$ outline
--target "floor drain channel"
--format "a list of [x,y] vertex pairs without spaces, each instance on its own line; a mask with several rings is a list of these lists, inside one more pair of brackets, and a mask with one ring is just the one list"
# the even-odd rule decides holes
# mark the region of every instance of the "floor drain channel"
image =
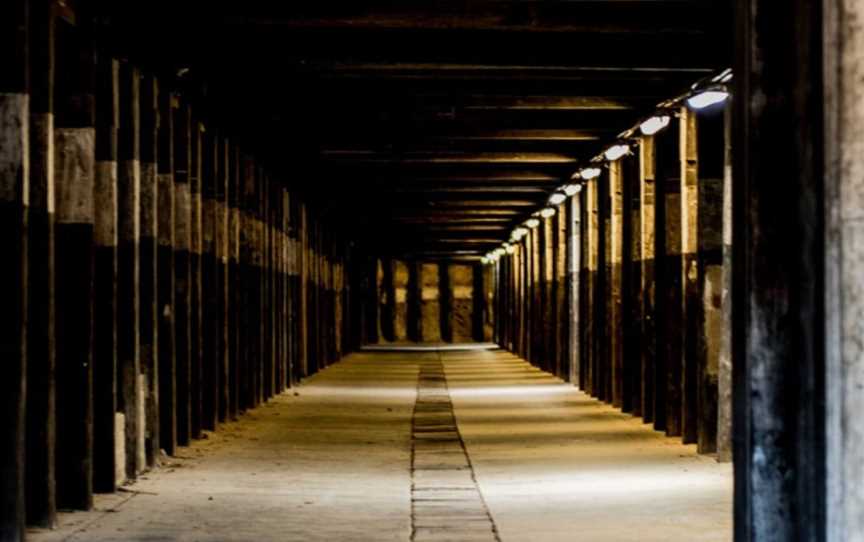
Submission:
[[412,423],[412,529],[411,540],[419,542],[449,540],[500,540],[493,520],[479,490],[473,470],[455,420],[442,362],[437,360],[422,363],[419,372],[417,394]]

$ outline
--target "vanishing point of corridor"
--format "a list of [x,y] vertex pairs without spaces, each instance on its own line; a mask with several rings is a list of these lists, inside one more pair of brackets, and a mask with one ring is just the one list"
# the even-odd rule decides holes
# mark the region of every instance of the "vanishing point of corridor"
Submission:
[[[198,442],[118,494],[98,496],[93,511],[61,514],[58,530],[30,532],[34,541],[183,540],[516,540],[717,541],[731,538],[732,500],[731,466],[697,454],[695,445],[687,446],[598,401],[501,349],[415,348],[402,350],[370,349],[350,356]],[[429,418],[449,410],[448,395],[459,431]],[[425,403],[443,404],[445,408],[421,408]],[[444,380],[433,378],[443,368]]]

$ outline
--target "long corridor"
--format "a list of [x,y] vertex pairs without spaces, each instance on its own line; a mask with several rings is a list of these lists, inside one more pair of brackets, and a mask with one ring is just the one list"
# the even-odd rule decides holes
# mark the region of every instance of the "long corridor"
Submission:
[[[350,356],[188,448],[115,495],[97,496],[95,510],[61,514],[58,530],[30,532],[33,541],[90,540],[565,540],[714,541],[731,539],[732,465],[719,463],[625,415],[501,350],[478,349],[368,350]],[[452,408],[458,430],[446,424]]]

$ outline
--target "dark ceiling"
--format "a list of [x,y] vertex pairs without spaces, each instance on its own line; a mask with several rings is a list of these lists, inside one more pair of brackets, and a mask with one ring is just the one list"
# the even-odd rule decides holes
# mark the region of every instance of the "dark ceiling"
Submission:
[[514,225],[536,209],[575,169],[661,101],[685,90],[690,84],[731,64],[730,2],[710,0],[504,1],[349,2],[237,1],[226,4],[175,2],[105,3],[107,16],[122,51],[164,70],[185,68],[210,105],[210,115],[239,129],[286,179],[331,218],[381,253],[430,257],[477,257],[506,240]]

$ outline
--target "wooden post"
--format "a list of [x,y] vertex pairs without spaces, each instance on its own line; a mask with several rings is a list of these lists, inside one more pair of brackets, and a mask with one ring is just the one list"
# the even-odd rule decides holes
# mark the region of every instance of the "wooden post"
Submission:
[[718,385],[721,350],[728,328],[724,329],[723,312],[723,201],[725,166],[725,111],[710,111],[698,116],[698,197],[698,260],[699,274],[698,295],[699,317],[695,330],[698,339],[696,361],[697,436],[698,452],[703,453],[717,452],[718,423]]
[[724,162],[722,208],[722,254],[723,262],[722,285],[722,336],[719,349],[718,374],[718,415],[717,456],[719,462],[732,462],[732,437],[733,401],[732,381],[733,377],[732,350],[732,308],[733,254],[732,239],[733,235],[732,210],[733,186],[732,171],[732,107],[727,105],[724,116]]
[[680,109],[679,149],[680,157],[681,275],[682,314],[681,319],[682,357],[682,439],[685,444],[697,442],[699,429],[699,405],[700,387],[699,376],[705,370],[703,311],[701,295],[701,280],[699,261],[699,246],[700,190],[696,116],[685,107]]
[[158,97],[159,108],[158,141],[158,169],[157,206],[158,220],[157,285],[158,307],[158,342],[159,410],[160,446],[169,455],[175,455],[178,442],[177,409],[177,367],[176,358],[178,351],[175,336],[178,325],[175,321],[178,316],[175,304],[175,214],[175,193],[179,191],[174,182],[174,158],[175,148],[174,135],[175,117],[174,98],[168,90],[163,88]]
[[583,273],[581,294],[582,302],[580,306],[582,311],[580,315],[582,344],[582,366],[580,387],[588,394],[594,395],[595,369],[595,328],[600,323],[596,320],[597,304],[596,293],[598,256],[597,252],[598,248],[597,185],[596,181],[585,182],[582,193],[583,201],[582,221],[585,233],[582,240],[582,265]]
[[55,233],[57,382],[57,429],[56,466],[58,507],[85,510],[92,507],[93,453],[93,317],[95,137],[94,80],[95,56],[86,23],[75,27],[63,23],[57,30],[58,72],[63,71],[64,77],[57,80],[57,126],[55,136],[56,229]]
[[193,113],[190,128],[190,161],[189,178],[190,200],[190,234],[189,257],[190,289],[189,321],[190,337],[190,356],[189,360],[190,372],[189,394],[190,398],[190,438],[195,439],[201,438],[202,420],[202,383],[203,361],[202,338],[202,205],[201,189],[202,185],[202,143],[203,127],[197,115]]
[[[49,0],[30,1],[29,51],[30,61],[29,218],[27,275],[27,358],[26,377],[27,419],[26,470],[27,522],[32,525],[51,528],[56,524],[55,462],[55,406],[54,261],[54,236],[55,220],[53,147],[54,143],[54,14]],[[10,30],[9,35],[14,39],[21,37]],[[4,69],[11,65],[4,63]]]
[[474,342],[483,342],[486,340],[484,330],[486,310],[486,299],[485,274],[484,272],[486,267],[479,263],[475,263],[472,267],[472,295],[471,304],[472,308],[471,313],[471,337]]
[[228,214],[227,219],[227,253],[228,265],[227,269],[228,339],[228,419],[236,419],[240,411],[241,378],[240,371],[242,353],[240,340],[242,335],[240,286],[242,282],[240,258],[240,221],[239,196],[242,162],[238,147],[233,143],[229,143],[227,153],[228,168],[227,191]]
[[190,361],[191,351],[190,310],[191,296],[190,273],[191,215],[191,198],[189,182],[189,174],[191,166],[190,149],[191,127],[191,111],[187,105],[179,104],[174,110],[174,268],[175,272],[174,283],[175,290],[174,297],[176,406],[176,423],[177,445],[186,446],[190,443],[191,417],[190,383],[191,371]]
[[230,211],[228,195],[231,176],[231,147],[227,138],[219,137],[216,144],[217,148],[216,152],[217,168],[215,202],[215,243],[217,274],[216,280],[217,302],[217,353],[218,393],[218,421],[224,423],[230,418],[231,389],[230,366],[230,355],[233,332],[230,327],[230,310],[229,232],[230,224]]
[[655,230],[656,226],[655,217],[656,200],[655,183],[655,140],[653,136],[642,137],[640,145],[639,170],[639,186],[641,239],[640,248],[641,271],[640,292],[640,320],[641,380],[642,418],[647,423],[654,423],[657,418],[666,417],[658,415],[656,395],[657,373],[656,366],[657,336],[655,319],[656,309],[656,301]]
[[406,307],[407,330],[406,335],[410,341],[419,342],[423,342],[421,309],[422,301],[420,264],[416,261],[408,261],[407,309]]
[[614,407],[624,407],[624,377],[623,344],[624,338],[623,329],[625,320],[622,311],[622,269],[624,236],[623,235],[623,176],[622,159],[609,163],[609,208],[610,212],[609,223],[609,243],[608,252],[610,256],[610,261],[607,265],[609,272],[608,294],[609,298],[609,312],[608,317],[609,327],[611,398]]
[[211,126],[202,135],[201,159],[202,213],[201,276],[202,292],[202,363],[201,386],[202,408],[201,428],[211,431],[215,430],[218,418],[219,386],[219,348],[218,311],[219,303],[218,272],[216,252],[217,218],[216,198],[218,173],[217,152],[218,136]]
[[[658,193],[656,211],[657,229],[663,231],[663,235],[656,235],[656,254],[663,259],[657,267],[657,319],[658,325],[657,356],[658,384],[656,388],[656,398],[664,404],[657,412],[664,412],[665,418],[663,428],[668,436],[681,436],[683,431],[683,353],[682,346],[683,332],[681,247],[682,237],[681,192],[679,142],[680,126],[674,125],[656,137],[657,183]],[[657,423],[655,419],[655,428],[662,429]]]
[[[733,351],[735,403],[735,540],[823,540],[826,535],[825,359],[838,344],[825,345],[826,319],[838,305],[826,305],[825,290],[825,152],[837,145],[825,146],[823,77],[838,77],[839,68],[823,65],[823,3],[806,0],[779,3],[763,0],[740,0],[737,4],[735,86],[734,220]],[[861,7],[849,1],[842,6],[847,28],[860,32],[854,22]],[[838,110],[849,129],[858,134],[857,109],[844,106]],[[858,188],[840,193],[848,206],[858,212]],[[860,335],[856,329],[848,342],[857,362]],[[860,284],[860,267],[847,255],[855,285]],[[847,88],[857,96],[860,78],[854,71]],[[847,385],[860,397],[860,379],[849,379]],[[853,530],[837,540],[859,538],[861,530]],[[833,211],[830,217],[843,216],[860,225],[859,218]],[[861,161],[858,151],[849,151],[849,160]],[[851,477],[853,487],[860,493],[859,478]],[[854,186],[858,186],[861,177],[853,173]],[[849,44],[851,34],[836,42]],[[842,66],[857,66],[851,59]],[[855,148],[861,139],[854,134]]]
[[126,473],[126,478],[134,480],[143,469],[145,462],[144,458],[142,394],[139,378],[140,373],[140,198],[140,77],[138,69],[126,63],[120,63],[120,117],[118,141],[118,357],[118,410],[124,414]]
[[597,274],[594,313],[596,321],[594,332],[594,396],[601,401],[611,401],[611,346],[609,341],[610,335],[609,331],[610,323],[608,319],[611,305],[609,285],[610,281],[611,267],[610,222],[609,173],[607,169],[596,181],[597,213]]
[[0,266],[0,281],[8,291],[0,308],[0,349],[3,359],[0,369],[0,424],[4,428],[0,445],[0,540],[23,541],[25,534],[25,460],[26,426],[25,383],[27,287],[27,209],[29,197],[30,159],[28,65],[28,1],[12,0],[3,3],[0,9],[0,73],[0,243],[8,260],[6,265]]
[[453,303],[453,292],[452,292],[448,262],[443,261],[438,263],[438,298],[440,333],[441,341],[453,343],[453,332],[451,318]]
[[640,156],[624,158],[621,163],[622,173],[622,283],[623,349],[623,359],[622,368],[624,380],[623,399],[623,410],[637,416],[643,416],[642,405],[643,378],[641,360],[643,354],[641,348],[642,307],[643,299],[641,285],[641,245],[642,241],[640,185]]
[[566,265],[567,276],[566,299],[568,325],[567,332],[567,362],[569,369],[569,381],[577,386],[581,386],[582,379],[581,374],[582,366],[580,362],[584,348],[584,344],[581,339],[581,328],[585,324],[583,320],[581,276],[582,262],[582,239],[585,235],[582,208],[582,199],[581,194],[584,190],[584,184],[579,193],[570,198],[566,204],[568,209],[566,231],[567,260]]
[[[109,57],[100,56],[97,68],[96,123],[96,174],[94,188],[95,214],[94,313],[94,491],[111,494],[126,477],[118,476],[116,431],[117,405],[117,289],[118,269],[117,251],[118,239],[117,225],[118,215],[118,166],[117,161],[119,114],[119,63]],[[125,464],[118,466],[125,474]]]
[[158,272],[157,238],[158,234],[158,179],[157,168],[158,146],[158,106],[159,90],[155,76],[145,74],[141,83],[141,147],[140,228],[139,258],[140,272],[139,288],[140,304],[140,354],[141,386],[144,426],[144,466],[151,468],[157,465],[160,453],[158,349],[158,323],[159,319],[157,278]]

